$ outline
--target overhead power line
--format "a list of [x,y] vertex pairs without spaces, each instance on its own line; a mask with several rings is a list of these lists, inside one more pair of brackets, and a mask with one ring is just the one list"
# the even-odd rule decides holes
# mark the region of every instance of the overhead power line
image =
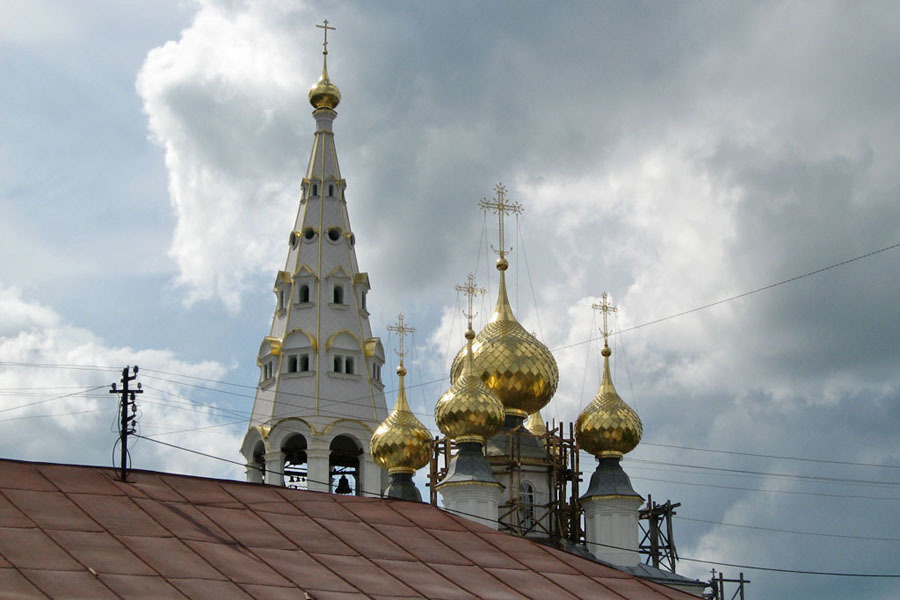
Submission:
[[641,446],[661,447],[702,452],[711,453],[717,453],[753,457],[786,460],[842,465],[885,468],[900,469],[900,465],[887,464],[867,463],[799,457],[780,455],[762,454],[746,452],[715,449],[690,447],[671,444],[654,443],[645,441],[641,441]]
[[[853,578],[900,578],[900,574],[886,573],[865,573],[843,572],[794,569],[753,565],[748,565],[680,556],[678,560],[753,570],[791,574],[825,576]],[[246,468],[247,464],[169,443],[145,436],[137,435],[137,437],[175,449],[206,457]],[[500,525],[499,519],[485,519],[481,516],[460,511],[444,509],[443,510],[466,517],[475,517],[481,520],[487,520]],[[584,544],[624,550],[632,549],[596,542],[586,542]],[[372,497],[383,497],[380,491],[376,492],[369,491],[358,488],[359,494]],[[307,481],[331,486],[331,482],[323,482],[307,478]]]

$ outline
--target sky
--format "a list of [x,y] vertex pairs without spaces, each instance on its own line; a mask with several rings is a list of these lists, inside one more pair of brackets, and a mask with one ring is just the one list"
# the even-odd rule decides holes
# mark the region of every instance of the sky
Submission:
[[[900,574],[900,343],[900,247],[900,222],[900,7],[892,2],[795,2],[399,3],[203,0],[87,1],[5,0],[0,9],[0,457],[111,466],[116,438],[116,400],[107,390],[125,365],[139,365],[141,435],[220,457],[232,463],[141,440],[131,449],[133,467],[242,479],[239,450],[259,374],[254,357],[272,317],[274,274],[283,265],[314,129],[306,94],[321,70],[321,20],[329,18],[329,72],[343,94],[334,128],[360,266],[370,274],[372,326],[390,351],[396,344],[385,329],[401,311],[416,330],[407,380],[412,407],[431,428],[433,406],[448,385],[448,362],[462,343],[461,302],[453,288],[472,271],[486,289],[475,328],[490,314],[497,287],[490,244],[496,245],[496,221],[477,208],[500,181],[525,212],[507,223],[510,298],[519,320],[555,352],[561,376],[559,391],[542,414],[547,421],[573,421],[599,388],[598,322],[591,307],[605,290],[619,310],[612,322],[613,376],[620,394],[643,418],[644,442],[622,462],[640,494],[682,503],[675,521],[680,573],[706,579],[712,566],[691,559],[809,571]],[[895,598],[900,579],[816,576],[724,567],[725,575],[750,577],[749,597]],[[741,298],[669,318],[737,295]],[[866,254],[860,260],[794,279]]]

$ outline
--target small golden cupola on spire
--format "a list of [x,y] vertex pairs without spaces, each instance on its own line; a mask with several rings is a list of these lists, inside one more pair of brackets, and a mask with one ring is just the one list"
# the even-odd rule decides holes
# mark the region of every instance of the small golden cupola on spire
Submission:
[[387,419],[378,426],[371,439],[370,451],[374,461],[392,475],[399,473],[413,473],[427,464],[430,460],[432,448],[432,437],[430,432],[413,414],[407,401],[404,382],[407,371],[403,363],[403,339],[406,333],[416,331],[405,324],[403,315],[399,314],[397,325],[388,326],[389,330],[397,332],[400,339],[399,348],[400,363],[397,370],[399,380],[396,404]]
[[580,447],[597,457],[621,457],[635,448],[641,440],[643,430],[641,420],[635,411],[622,400],[615,388],[610,374],[609,361],[611,351],[608,345],[607,314],[616,311],[616,307],[609,305],[607,293],[603,293],[601,304],[595,304],[593,308],[603,310],[603,325],[604,346],[601,353],[604,358],[602,378],[599,392],[579,416],[576,422],[576,438]]
[[337,107],[341,99],[340,89],[329,79],[327,68],[327,31],[336,29],[328,25],[327,18],[322,25],[315,25],[324,30],[323,55],[323,66],[322,73],[318,81],[309,90],[308,97],[311,104],[315,109],[324,108],[333,109]]
[[[506,189],[499,183],[495,188],[496,196],[492,202],[484,199],[479,203],[484,210],[492,210],[499,215],[500,248],[496,251],[499,256],[496,265],[500,273],[498,297],[495,310],[489,322],[475,338],[473,345],[474,365],[476,371],[487,385],[502,401],[507,415],[526,417],[542,409],[551,399],[557,388],[559,377],[556,361],[547,347],[524,329],[516,319],[509,302],[504,274],[510,264],[505,257],[503,220],[506,214],[523,212],[520,204],[508,202],[505,197]],[[451,381],[460,375],[467,350],[463,349],[455,357],[451,370]]]
[[435,421],[442,433],[458,442],[477,442],[482,444],[490,437],[499,431],[504,422],[504,405],[484,382],[475,369],[473,351],[473,341],[476,337],[472,327],[472,298],[480,290],[474,286],[474,276],[469,274],[467,292],[468,298],[468,328],[465,334],[467,340],[460,373],[453,379],[450,389],[442,395],[435,407]]

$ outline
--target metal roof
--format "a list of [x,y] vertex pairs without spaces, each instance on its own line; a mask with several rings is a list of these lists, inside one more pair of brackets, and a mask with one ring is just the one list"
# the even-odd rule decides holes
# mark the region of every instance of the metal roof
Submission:
[[694,597],[584,558],[490,529],[427,504],[386,499],[341,496],[262,485],[133,470],[127,483],[119,482],[113,469],[0,460],[0,586],[5,598],[127,598],[228,600],[232,598],[342,600],[361,598],[498,598],[686,599]]

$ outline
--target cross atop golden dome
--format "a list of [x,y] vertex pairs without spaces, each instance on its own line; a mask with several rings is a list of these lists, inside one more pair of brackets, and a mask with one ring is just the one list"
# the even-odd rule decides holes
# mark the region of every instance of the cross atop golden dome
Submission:
[[598,458],[606,456],[620,457],[634,449],[638,444],[642,436],[642,423],[636,412],[622,400],[614,387],[609,366],[610,349],[608,345],[609,332],[607,318],[609,313],[616,312],[618,308],[609,304],[608,296],[605,291],[601,297],[601,303],[592,305],[593,309],[602,311],[604,345],[601,351],[604,361],[602,378],[599,392],[579,416],[576,422],[576,437],[580,446]]
[[452,381],[450,389],[442,395],[435,408],[435,422],[444,434],[460,443],[467,442],[481,443],[501,429],[504,418],[504,407],[501,401],[482,380],[475,369],[472,348],[475,333],[471,328],[473,296],[483,290],[475,287],[474,276],[469,274],[465,289],[468,299],[468,311],[466,315],[470,324],[465,334],[466,339],[465,354],[461,363],[461,372]]
[[409,333],[415,332],[415,329],[406,325],[402,312],[395,325],[388,325],[387,330],[398,333],[400,363],[397,369],[399,382],[396,405],[390,415],[375,431],[370,442],[370,451],[374,461],[392,475],[399,473],[413,473],[430,461],[432,447],[432,439],[430,431],[417,419],[410,409],[406,396],[404,380],[407,371],[403,364],[404,352],[404,338]]
[[[493,200],[482,199],[479,204],[484,211],[490,210],[498,215],[499,229],[499,248],[493,248],[499,257],[496,263],[500,276],[497,304],[490,321],[475,338],[472,347],[475,371],[503,403],[507,415],[526,417],[544,407],[552,397],[558,385],[558,369],[555,360],[547,347],[526,331],[516,319],[508,299],[505,276],[509,263],[504,255],[512,250],[505,247],[504,217],[509,214],[520,214],[523,210],[521,205],[507,200],[506,189],[501,183],[495,187],[496,196]],[[451,382],[460,376],[467,351],[464,347],[457,355],[451,367]]]
[[328,26],[328,21],[326,18],[322,25],[316,25],[317,28],[321,28],[324,32],[323,51],[323,68],[322,73],[319,79],[312,87],[309,92],[308,97],[311,104],[315,109],[324,108],[333,109],[337,107],[341,99],[341,95],[337,86],[330,81],[327,70],[327,32],[336,28]]

